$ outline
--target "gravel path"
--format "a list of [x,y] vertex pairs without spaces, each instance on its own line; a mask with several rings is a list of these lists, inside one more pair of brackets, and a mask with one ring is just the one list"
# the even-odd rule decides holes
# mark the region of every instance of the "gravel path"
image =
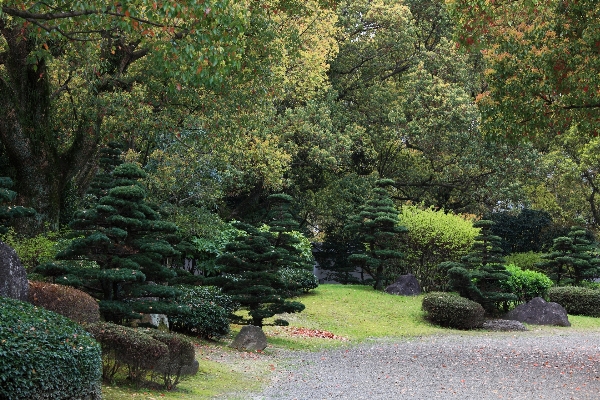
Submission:
[[311,353],[304,352],[288,353],[286,361],[279,363],[271,384],[263,393],[251,396],[254,400],[283,399],[309,400],[330,399],[428,399],[513,399],[549,399],[553,400],[572,399],[600,399],[600,335],[596,333],[561,332],[559,333],[510,333],[450,335],[387,341],[377,341],[341,349]]

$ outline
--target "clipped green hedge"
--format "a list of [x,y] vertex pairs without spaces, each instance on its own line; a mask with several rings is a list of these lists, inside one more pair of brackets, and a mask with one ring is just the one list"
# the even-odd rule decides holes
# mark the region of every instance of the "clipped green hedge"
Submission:
[[0,399],[101,399],[101,349],[97,342],[78,324],[58,314],[30,304],[7,298],[0,298]]
[[433,292],[425,295],[422,301],[422,308],[426,314],[426,318],[433,323],[441,326],[459,329],[471,329],[479,327],[483,324],[485,311],[480,304],[452,293],[440,292]]
[[600,290],[591,289],[582,287],[574,287],[569,286],[565,287],[553,287],[548,292],[548,297],[551,302],[555,302],[563,306],[566,310],[568,314],[589,316],[594,317],[600,317]]

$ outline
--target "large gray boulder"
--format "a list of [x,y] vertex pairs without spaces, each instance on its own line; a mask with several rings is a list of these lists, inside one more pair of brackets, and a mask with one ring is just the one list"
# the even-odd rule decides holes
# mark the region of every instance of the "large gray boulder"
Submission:
[[25,270],[20,261],[14,249],[2,242],[0,242],[0,296],[7,297],[23,301],[28,301],[28,295],[29,285]]
[[243,327],[230,346],[239,350],[252,351],[260,350],[259,351],[264,350],[267,346],[267,340],[266,336],[260,327],[249,325],[243,326]]
[[385,290],[388,293],[398,295],[409,296],[413,296],[421,294],[421,288],[415,276],[410,274],[399,276],[397,280],[392,284],[386,287]]
[[530,301],[517,307],[506,314],[505,319],[514,320],[526,323],[538,325],[551,325],[569,327],[571,325],[568,319],[567,313],[564,307],[557,303],[551,302],[547,302],[539,296]]

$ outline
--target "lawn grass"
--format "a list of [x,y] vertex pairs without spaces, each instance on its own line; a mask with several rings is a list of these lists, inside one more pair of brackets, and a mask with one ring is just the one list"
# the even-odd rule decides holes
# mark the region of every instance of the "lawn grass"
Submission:
[[[138,399],[142,400],[167,399],[244,399],[243,392],[259,391],[268,381],[272,370],[277,369],[277,349],[312,351],[358,343],[377,338],[413,337],[440,334],[487,334],[480,331],[459,331],[437,327],[425,321],[421,309],[422,296],[407,297],[390,295],[365,286],[320,285],[317,289],[297,299],[307,306],[302,313],[283,315],[292,327],[299,327],[329,332],[348,340],[297,337],[286,334],[285,328],[265,325],[264,330],[268,337],[269,347],[262,353],[239,352],[226,347],[242,327],[233,324],[230,336],[218,342],[198,342],[197,357],[200,363],[200,372],[195,376],[182,381],[175,392],[149,390],[107,385],[103,387],[104,399],[109,400]],[[569,316],[572,328],[543,327],[531,326],[535,332],[566,332],[570,330],[600,331],[600,318]]]

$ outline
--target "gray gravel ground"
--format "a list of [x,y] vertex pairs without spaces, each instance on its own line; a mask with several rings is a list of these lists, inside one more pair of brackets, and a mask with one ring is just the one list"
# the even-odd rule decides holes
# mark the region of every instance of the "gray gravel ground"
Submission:
[[304,352],[288,353],[286,362],[280,362],[269,387],[262,393],[251,396],[254,400],[283,399],[309,400],[330,399],[475,399],[479,400],[494,399],[600,399],[600,335],[596,333],[563,332],[558,333],[509,333],[449,335],[387,341],[376,341],[340,349],[311,353]]

